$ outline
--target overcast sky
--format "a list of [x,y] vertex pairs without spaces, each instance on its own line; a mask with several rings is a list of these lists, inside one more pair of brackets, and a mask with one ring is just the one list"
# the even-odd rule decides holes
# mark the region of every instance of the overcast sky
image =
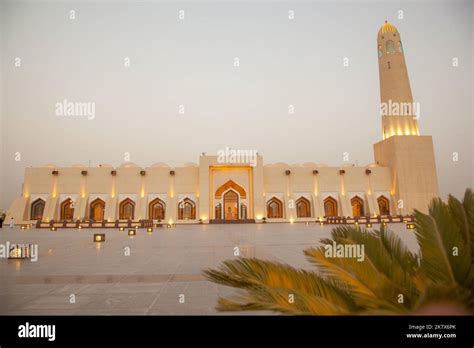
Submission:
[[[172,166],[198,161],[201,152],[212,154],[226,147],[258,150],[266,162],[343,164],[343,152],[349,152],[349,162],[364,165],[373,162],[373,144],[381,140],[380,100],[376,43],[377,32],[386,18],[400,30],[414,98],[421,106],[420,133],[433,136],[441,195],[452,193],[459,195],[473,183],[473,6],[470,1],[447,1],[181,1],[3,1],[1,10],[1,95],[0,208],[6,209],[20,192],[25,167],[54,163],[60,166],[107,163],[117,166],[124,162],[124,152],[130,152],[131,161],[143,166],[162,161]],[[95,116],[56,116],[56,103],[65,101],[95,104]],[[288,105],[294,105],[294,114],[288,114]],[[344,57],[349,58],[349,67],[343,67]],[[459,65],[453,68],[453,57],[458,59]],[[458,161],[453,161],[453,152],[458,153]],[[289,11],[294,11],[294,19],[289,19]]]

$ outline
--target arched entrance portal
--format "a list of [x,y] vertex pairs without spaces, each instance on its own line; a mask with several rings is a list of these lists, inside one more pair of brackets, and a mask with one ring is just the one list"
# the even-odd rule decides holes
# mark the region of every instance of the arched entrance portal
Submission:
[[218,187],[214,194],[214,220],[221,220],[232,221],[239,220],[248,220],[248,203],[246,190],[241,186],[232,180],[229,180],[222,185]]
[[235,220],[239,219],[239,214],[238,210],[239,204],[239,198],[238,194],[234,191],[230,190],[223,195],[224,207],[224,216],[225,220]]

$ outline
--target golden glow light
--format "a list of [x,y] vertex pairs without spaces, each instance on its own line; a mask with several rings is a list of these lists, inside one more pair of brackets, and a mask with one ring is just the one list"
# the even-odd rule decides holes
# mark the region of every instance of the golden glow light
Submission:
[[105,234],[94,234],[94,242],[104,242],[105,240]]

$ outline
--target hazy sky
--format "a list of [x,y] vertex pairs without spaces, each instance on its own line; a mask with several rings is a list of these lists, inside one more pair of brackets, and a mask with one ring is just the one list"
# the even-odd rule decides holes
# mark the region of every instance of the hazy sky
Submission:
[[[458,195],[473,184],[473,6],[471,1],[188,1],[4,1],[1,9],[1,59],[0,208],[6,209],[20,192],[25,167],[54,163],[61,167],[81,163],[121,165],[124,161],[124,152],[130,152],[131,161],[143,166],[163,161],[172,166],[197,161],[201,152],[213,154],[227,146],[242,149],[256,149],[263,155],[265,163],[279,162],[296,163],[312,162],[339,165],[343,163],[343,153],[348,151],[350,162],[364,165],[373,162],[373,144],[381,140],[380,101],[376,43],[377,32],[386,18],[398,27],[402,38],[414,99],[421,104],[420,130],[422,134],[433,136],[441,195],[452,193]],[[64,101],[95,103],[95,118],[55,115],[56,103]],[[453,57],[458,57],[459,67],[452,67]],[[294,105],[295,114],[288,114],[288,105]],[[342,66],[345,57],[349,57],[349,67]],[[453,161],[453,152],[458,152],[459,161]],[[288,19],[290,10],[294,11],[294,20]],[[131,60],[129,67],[123,66],[127,57]],[[15,153],[20,153],[21,161],[15,161]],[[184,105],[184,114],[179,113],[179,105]],[[70,19],[71,10],[75,10],[75,19]],[[179,19],[180,10],[184,10],[184,19]],[[399,10],[403,11],[403,19],[398,18]],[[236,57],[241,65],[234,67]]]

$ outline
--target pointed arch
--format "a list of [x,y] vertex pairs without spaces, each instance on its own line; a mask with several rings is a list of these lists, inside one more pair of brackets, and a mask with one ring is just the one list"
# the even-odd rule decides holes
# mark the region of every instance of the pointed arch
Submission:
[[125,198],[119,205],[119,219],[122,220],[134,220],[135,202],[129,198]]
[[104,202],[101,198],[97,198],[91,202],[90,205],[90,212],[89,216],[91,220],[98,221],[102,221],[104,220],[105,206],[105,200]]
[[324,204],[324,209],[325,215],[326,217],[337,216],[338,214],[338,207],[337,200],[332,197],[333,196],[329,196],[325,198],[323,202]]
[[359,196],[355,196],[351,198],[352,214],[355,217],[364,216],[364,201]]
[[386,43],[386,50],[387,54],[395,53],[396,51],[395,43],[391,40],[388,40]]
[[196,203],[192,200],[187,197],[185,198],[179,202],[178,207],[178,219],[181,220],[188,220],[196,219]]
[[382,195],[377,198],[377,201],[379,209],[379,214],[382,215],[390,215],[390,203],[388,198],[387,198],[383,195]]
[[74,216],[74,203],[72,199],[68,198],[62,202],[60,206],[60,220],[73,220]]
[[220,199],[221,198],[223,193],[230,189],[232,189],[237,192],[240,196],[241,200],[246,198],[246,192],[244,188],[236,183],[232,180],[228,180],[225,184],[222,185],[217,189],[215,193],[215,197],[216,199]]
[[311,217],[311,205],[310,201],[306,198],[304,197],[300,197],[300,198],[296,200],[296,207],[297,217],[300,218],[307,218]]
[[283,204],[281,200],[275,197],[272,197],[267,203],[267,218],[283,218]]
[[44,210],[46,203],[43,199],[39,198],[38,198],[31,204],[30,215],[30,219],[33,220],[42,220]]
[[156,220],[163,220],[165,219],[166,211],[166,205],[164,201],[163,201],[159,198],[155,198],[154,200],[149,203],[149,219]]

